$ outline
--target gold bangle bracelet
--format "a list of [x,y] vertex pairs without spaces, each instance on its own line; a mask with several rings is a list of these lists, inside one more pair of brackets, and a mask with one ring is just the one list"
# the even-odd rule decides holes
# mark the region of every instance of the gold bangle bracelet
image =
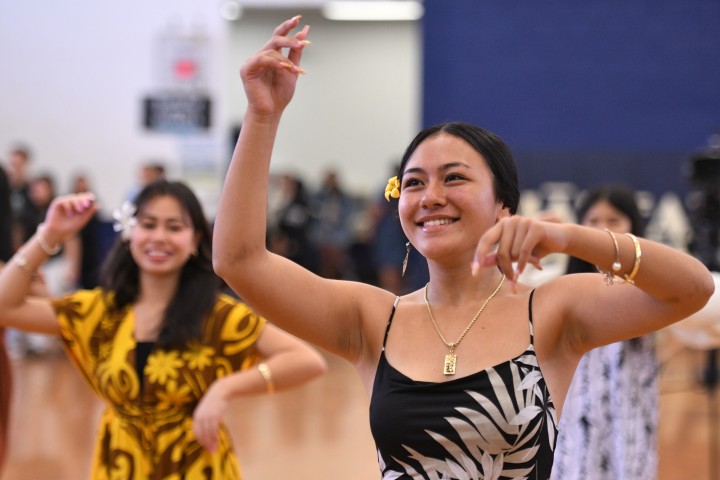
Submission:
[[613,272],[619,272],[621,269],[619,246],[615,234],[607,228],[602,229],[611,236],[614,245],[615,251],[615,260],[611,267]]
[[626,233],[627,236],[630,237],[633,242],[635,250],[635,259],[633,267],[631,272],[629,275],[625,275],[625,282],[634,285],[634,280],[639,270],[640,265],[642,256],[641,246],[637,237],[631,233]]
[[266,389],[267,393],[274,393],[275,389],[271,371],[268,366],[268,365],[262,362],[257,365],[257,369],[263,378],[266,384]]
[[613,242],[614,247],[615,251],[615,260],[611,266],[611,270],[606,271],[602,270],[599,266],[596,266],[597,269],[604,277],[606,285],[610,286],[614,284],[615,279],[620,279],[617,275],[620,271],[622,267],[620,261],[620,254],[619,247],[616,236],[613,232],[606,228],[602,229],[609,234]]

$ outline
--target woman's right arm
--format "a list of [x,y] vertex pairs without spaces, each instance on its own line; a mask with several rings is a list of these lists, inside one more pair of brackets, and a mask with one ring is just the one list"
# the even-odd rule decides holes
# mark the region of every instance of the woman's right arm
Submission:
[[[298,26],[299,17],[295,17],[279,25],[269,43],[242,66],[241,74],[248,102],[248,106],[223,189],[214,227],[213,262],[216,271],[243,300],[259,313],[286,331],[352,361],[359,357],[363,345],[361,331],[362,326],[360,304],[377,304],[372,299],[388,293],[371,286],[352,282],[327,280],[313,274],[287,259],[266,250],[266,228],[269,167],[273,148],[282,113],[292,98],[300,70],[299,64],[308,34],[307,26],[291,37],[290,32]],[[289,49],[288,56],[282,55],[282,49]]]
[[97,208],[94,204],[92,195],[83,194],[57,198],[51,205],[45,222],[30,240],[24,244],[0,271],[0,326],[13,328],[33,332],[54,334],[59,332],[57,318],[48,298],[33,297],[33,280],[42,264],[48,257],[54,247],[73,235],[87,222]]
[[0,326],[14,328],[31,332],[55,334],[59,331],[56,317],[48,298],[31,298],[31,289],[39,268],[47,258],[47,254],[41,249],[36,233],[29,241],[24,244],[0,271]]

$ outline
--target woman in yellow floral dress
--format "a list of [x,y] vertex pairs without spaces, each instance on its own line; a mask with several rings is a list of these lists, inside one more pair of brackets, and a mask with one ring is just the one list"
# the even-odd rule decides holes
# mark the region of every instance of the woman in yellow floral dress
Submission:
[[324,358],[312,348],[266,322],[243,303],[219,292],[219,280],[213,273],[211,261],[211,231],[196,196],[182,183],[162,181],[148,185],[138,196],[135,205],[126,204],[115,218],[122,234],[106,261],[101,288],[79,291],[58,299],[33,298],[28,294],[34,273],[57,245],[78,232],[98,208],[91,193],[58,197],[51,205],[44,223],[0,273],[0,325],[60,335],[69,355],[93,389],[107,404],[98,429],[91,476],[95,480],[121,480],[240,479],[240,471],[231,441],[221,419],[232,398],[298,386],[325,372]]

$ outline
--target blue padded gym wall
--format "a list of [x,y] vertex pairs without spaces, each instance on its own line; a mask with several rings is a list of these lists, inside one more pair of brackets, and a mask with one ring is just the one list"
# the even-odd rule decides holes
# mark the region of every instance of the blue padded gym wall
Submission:
[[447,120],[462,120],[476,123],[500,135],[508,142],[516,156],[523,188],[533,188],[546,181],[572,181],[582,188],[606,181],[622,181],[640,189],[656,192],[684,191],[687,183],[682,175],[690,154],[706,146],[709,135],[720,130],[720,0],[546,1],[512,0],[426,0],[423,24],[423,124],[427,126]]

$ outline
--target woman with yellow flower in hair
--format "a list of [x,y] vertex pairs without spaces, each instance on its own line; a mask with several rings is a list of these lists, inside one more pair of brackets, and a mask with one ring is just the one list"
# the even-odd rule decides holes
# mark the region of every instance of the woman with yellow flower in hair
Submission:
[[[645,239],[579,225],[545,222],[517,215],[520,188],[510,149],[499,137],[475,125],[457,121],[426,127],[411,141],[403,156],[398,175],[388,186],[388,198],[397,201],[399,219],[408,242],[426,259],[430,280],[422,289],[398,296],[371,284],[322,278],[266,249],[268,176],[273,149],[283,112],[291,100],[303,69],[299,64],[310,44],[308,26],[298,30],[299,16],[280,23],[264,46],[244,63],[240,72],[247,100],[243,126],[229,167],[215,223],[213,266],[236,292],[283,329],[344,358],[355,366],[370,399],[370,428],[376,444],[380,474],[385,479],[523,479],[548,480],[552,468],[558,417],[579,359],[592,348],[655,331],[702,308],[714,290],[714,281],[702,263],[682,252]],[[553,252],[578,257],[597,266],[603,272],[558,277],[534,289],[518,282],[519,273]]]
[[90,478],[97,480],[240,479],[240,471],[234,450],[222,418],[233,398],[287,389],[307,382],[326,371],[325,359],[312,348],[270,324],[238,300],[218,292],[220,283],[211,266],[211,231],[198,199],[184,183],[163,180],[149,184],[137,196],[136,205],[126,204],[115,216],[121,235],[105,263],[100,288],[79,291],[57,299],[32,298],[29,294],[30,284],[40,265],[64,240],[78,233],[97,209],[93,194],[78,194],[56,198],[51,205],[43,225],[0,272],[0,326],[60,335],[71,359],[106,405],[98,431]]

